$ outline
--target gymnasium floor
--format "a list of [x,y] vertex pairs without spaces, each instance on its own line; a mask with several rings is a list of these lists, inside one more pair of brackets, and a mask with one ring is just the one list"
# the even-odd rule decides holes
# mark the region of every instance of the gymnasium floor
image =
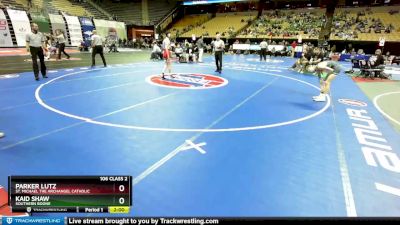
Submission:
[[[173,64],[174,77],[162,82],[157,77],[163,66],[163,62],[142,62],[113,64],[106,68],[98,67],[92,70],[87,67],[61,68],[51,69],[48,79],[35,82],[31,72],[20,73],[18,78],[0,79],[0,123],[7,136],[0,140],[0,185],[7,186],[7,175],[132,175],[134,179],[134,200],[131,216],[221,216],[225,217],[250,216],[400,216],[400,135],[395,128],[375,107],[373,103],[349,76],[343,73],[334,80],[330,101],[323,103],[313,102],[311,97],[319,94],[317,77],[297,73],[287,69],[295,60],[290,58],[276,58],[260,63],[257,56],[224,56],[224,70],[222,75],[216,74],[213,59],[209,56],[203,64]],[[397,81],[392,92],[399,91]],[[394,118],[399,114],[388,112]]]

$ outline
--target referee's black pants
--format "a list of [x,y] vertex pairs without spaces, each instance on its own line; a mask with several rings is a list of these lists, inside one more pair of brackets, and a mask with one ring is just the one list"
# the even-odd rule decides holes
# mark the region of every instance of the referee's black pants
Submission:
[[103,52],[103,46],[99,45],[98,46],[94,46],[92,50],[92,67],[96,66],[95,65],[95,56],[98,54],[100,54],[101,57],[103,62],[104,66],[107,66],[106,63]]
[[44,60],[44,56],[42,47],[30,47],[30,51],[32,60],[34,75],[37,80],[39,77],[39,68],[38,66],[37,59],[39,56],[40,64],[40,68],[42,76],[45,77],[46,75],[46,68]]
[[215,58],[217,70],[218,72],[222,71],[222,53],[224,52],[220,51],[215,51]]
[[265,62],[266,60],[267,49],[265,48],[261,48],[260,53],[260,60],[261,62],[263,58]]

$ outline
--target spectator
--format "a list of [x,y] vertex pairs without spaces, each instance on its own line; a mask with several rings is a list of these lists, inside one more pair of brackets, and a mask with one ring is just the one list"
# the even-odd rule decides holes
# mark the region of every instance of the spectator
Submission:
[[[375,54],[369,58],[368,63],[368,64],[371,68],[378,69],[383,69],[384,67],[385,60],[383,56],[382,55],[382,51],[380,49],[376,49]],[[375,75],[376,77],[376,72]]]
[[178,62],[181,62],[183,59],[182,55],[183,53],[183,49],[179,43],[175,49],[175,53],[178,59]]
[[79,48],[79,51],[83,52],[84,51],[88,51],[88,49],[86,45],[85,41],[81,40]]
[[369,61],[369,65],[374,68],[375,67],[379,66],[384,64],[384,56],[383,58],[382,53],[380,49],[376,49],[375,53],[374,55],[370,57]]
[[191,42],[186,50],[186,62],[196,62],[196,55],[194,49],[194,47],[192,43]]
[[391,56],[389,51],[387,51],[384,57],[385,63],[385,65],[391,65],[392,63],[392,61],[394,57]]
[[293,41],[291,45],[292,51],[292,55],[290,56],[294,57],[295,51],[296,51],[297,43],[296,41]]
[[153,49],[151,53],[151,58],[149,59],[154,60],[161,60],[162,58],[162,53],[161,49],[158,45],[157,42],[153,42]]
[[271,50],[271,56],[274,55],[272,56],[276,56],[276,50],[274,46]]
[[197,41],[196,43],[199,55],[198,60],[201,64],[203,61],[203,54],[205,46],[203,39],[203,38],[201,35],[200,37]]
[[52,38],[48,37],[45,44],[46,44],[46,48],[47,47],[44,52],[45,52],[45,59],[48,60],[49,60],[52,54],[55,55],[57,54],[57,49],[54,41],[52,41]]
[[336,45],[333,45],[330,50],[330,52],[334,54],[335,52],[336,54]]

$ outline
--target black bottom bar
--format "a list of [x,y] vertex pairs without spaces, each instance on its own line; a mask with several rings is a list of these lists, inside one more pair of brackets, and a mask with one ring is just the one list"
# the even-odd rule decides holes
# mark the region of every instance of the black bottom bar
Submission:
[[265,222],[272,222],[275,224],[292,222],[296,223],[301,222],[314,222],[317,224],[325,223],[350,222],[378,222],[382,221],[386,223],[390,222],[398,224],[400,222],[400,218],[327,218],[306,218],[308,217],[300,218],[289,217],[287,218],[283,217],[269,218],[203,218],[199,217],[185,218],[173,217],[175,218],[167,217],[151,217],[153,218],[145,217],[147,218],[130,217],[66,217],[65,225],[80,225],[84,224],[89,225],[93,224],[112,225],[126,225],[130,224],[135,225],[174,225],[178,224],[187,225],[195,224],[202,225],[211,225],[234,224],[265,224]]

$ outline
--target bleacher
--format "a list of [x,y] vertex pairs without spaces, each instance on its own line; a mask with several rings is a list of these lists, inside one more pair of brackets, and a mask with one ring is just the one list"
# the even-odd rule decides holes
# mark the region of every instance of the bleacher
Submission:
[[[318,37],[317,33],[319,33],[322,20],[320,19],[324,13],[324,9],[299,9],[295,10],[279,10],[279,16],[275,16],[275,11],[264,11],[262,17],[254,21],[253,21],[252,25],[247,28],[238,34],[238,38],[268,38],[274,39],[293,38],[297,38],[298,35],[302,35],[303,39],[317,39]],[[313,18],[312,22],[304,21],[306,17],[310,17]],[[295,20],[302,21],[296,24]],[[288,17],[292,17],[289,20]],[[306,14],[307,16],[303,16]]]
[[51,5],[49,1],[41,0],[32,0],[33,7],[39,11],[41,11],[45,13],[58,13],[58,10],[52,5]]
[[1,3],[3,7],[7,7],[7,6],[12,8],[15,9],[22,10],[26,10],[26,8],[23,4],[19,3],[14,0],[1,0]]
[[101,19],[110,19],[107,16],[100,11],[98,10],[90,4],[85,1],[79,2],[70,1],[72,4],[73,5],[75,6],[84,8],[88,13],[94,16],[94,18]]
[[173,25],[169,31],[170,32],[172,36],[180,36],[180,35],[189,31],[196,27],[201,25],[210,19],[211,15],[209,14],[198,14],[194,15],[187,15],[185,16],[174,24]]
[[[388,14],[390,10],[400,10],[400,6],[384,6],[382,7],[376,7],[366,8],[338,8],[335,12],[335,16],[338,20],[342,20],[345,14],[348,20],[354,19],[355,21],[358,12],[368,12],[364,15],[359,17],[360,20],[368,19],[368,23],[366,27],[372,26],[372,19],[381,21],[384,27],[386,27],[392,24],[394,28],[390,33],[385,33],[384,29],[379,33],[375,33],[373,28],[370,33],[362,33],[357,30],[357,38],[347,38],[347,40],[372,41],[378,41],[380,37],[384,37],[386,41],[400,42],[400,12],[392,15]],[[346,38],[336,36],[334,31],[331,35],[331,40],[343,40]],[[356,25],[352,25],[350,30],[356,30]]]
[[[318,36],[323,21],[325,9],[312,9],[279,10],[279,16],[275,15],[275,11],[264,11],[261,18],[256,19],[256,12],[217,13],[215,17],[211,18],[210,14],[188,15],[175,23],[169,31],[174,36],[179,35],[179,37],[189,38],[194,34],[197,36],[215,37],[216,32],[221,32],[223,37],[241,38],[296,39],[300,33],[305,40],[316,40]],[[390,11],[400,11],[400,6],[382,6],[380,7],[337,8],[335,12],[332,32],[329,39],[333,40],[378,41],[382,36],[387,41],[396,42],[400,42],[400,13],[389,14]],[[32,0],[34,9],[43,8],[45,12],[55,13],[61,11],[71,15],[82,16],[92,16],[99,19],[109,19],[108,17],[88,3],[83,2],[79,3],[72,0]],[[121,2],[116,3],[111,0],[104,0],[100,6],[112,15],[116,15],[118,21],[124,21],[129,23],[142,24],[142,1],[140,0]],[[150,23],[158,21],[168,13],[175,7],[176,1],[156,0],[152,1],[148,1],[148,14]],[[9,6],[14,9],[27,10],[27,6],[28,0],[0,0],[0,4],[4,7]],[[360,21],[367,21],[365,28],[368,29],[377,20],[381,21],[382,27],[381,33],[376,33],[373,28],[370,33],[359,30],[355,31]],[[390,25],[392,26],[391,33],[386,33],[384,29]],[[335,29],[336,22],[340,23]],[[364,14],[359,15],[360,11]]]
[[176,5],[176,0],[170,0],[168,1],[164,0],[151,0],[153,1],[148,1],[148,9],[149,21],[152,23],[156,23],[172,10]]
[[215,17],[198,27],[194,28],[194,29],[183,34],[181,37],[191,37],[193,33],[197,36],[215,37],[217,32],[220,32],[222,35],[222,37],[229,37],[236,33],[243,28],[248,25],[248,21],[252,21],[256,18],[257,12],[241,12],[239,13],[217,13],[216,17]]
[[50,3],[53,7],[70,15],[77,16],[84,16],[89,17],[94,15],[92,14],[85,9],[85,8],[78,4],[72,4],[70,1],[66,0],[51,0]]
[[43,8],[45,5],[44,1],[42,0],[32,0],[32,4],[35,6],[40,7],[38,8]]
[[[400,10],[400,6],[391,6],[389,7],[373,7],[368,9],[364,7],[356,8],[337,8],[335,12],[332,31],[330,38],[332,40],[345,40],[368,41],[378,41],[380,37],[384,37],[386,41],[400,42],[400,14],[398,13],[392,15],[388,13],[391,10]],[[279,10],[280,16],[274,17],[274,11],[267,11],[263,12],[265,19],[261,18],[254,21],[253,24],[241,32],[237,37],[240,38],[264,38],[279,39],[288,38],[297,39],[298,35],[302,35],[303,39],[313,40],[317,40],[323,20],[325,9],[297,9],[295,10]],[[362,12],[368,12],[363,16],[359,16],[359,20],[363,20],[367,19],[366,29],[373,24],[372,19],[375,21],[379,19],[385,29],[390,24],[395,28],[389,33],[385,33],[384,28],[379,34],[372,29],[370,33],[363,33],[359,31],[354,32],[358,24],[356,21],[357,13]],[[305,23],[303,20],[307,17],[313,19]],[[335,26],[336,21],[340,24],[337,29]],[[351,22],[350,26],[344,24]],[[305,12],[309,16],[304,16]],[[288,19],[289,14],[291,18]]]
[[92,16],[96,18],[103,19],[109,19],[108,17],[85,1],[79,3],[72,0],[50,0],[46,1],[42,0],[32,0],[32,6],[30,9],[28,6],[28,0],[2,0],[2,5],[6,6],[10,6],[15,9],[24,10],[28,11],[29,10],[40,11],[44,13],[58,13],[58,11],[62,11],[68,14],[78,16]]
[[25,9],[28,9],[27,4],[28,6],[28,0],[14,0],[18,5],[22,5]]
[[116,15],[118,20],[121,21],[140,24],[142,22],[141,9],[142,11],[141,1],[121,2],[116,3],[111,1],[112,0],[104,0],[100,6],[112,15]]

